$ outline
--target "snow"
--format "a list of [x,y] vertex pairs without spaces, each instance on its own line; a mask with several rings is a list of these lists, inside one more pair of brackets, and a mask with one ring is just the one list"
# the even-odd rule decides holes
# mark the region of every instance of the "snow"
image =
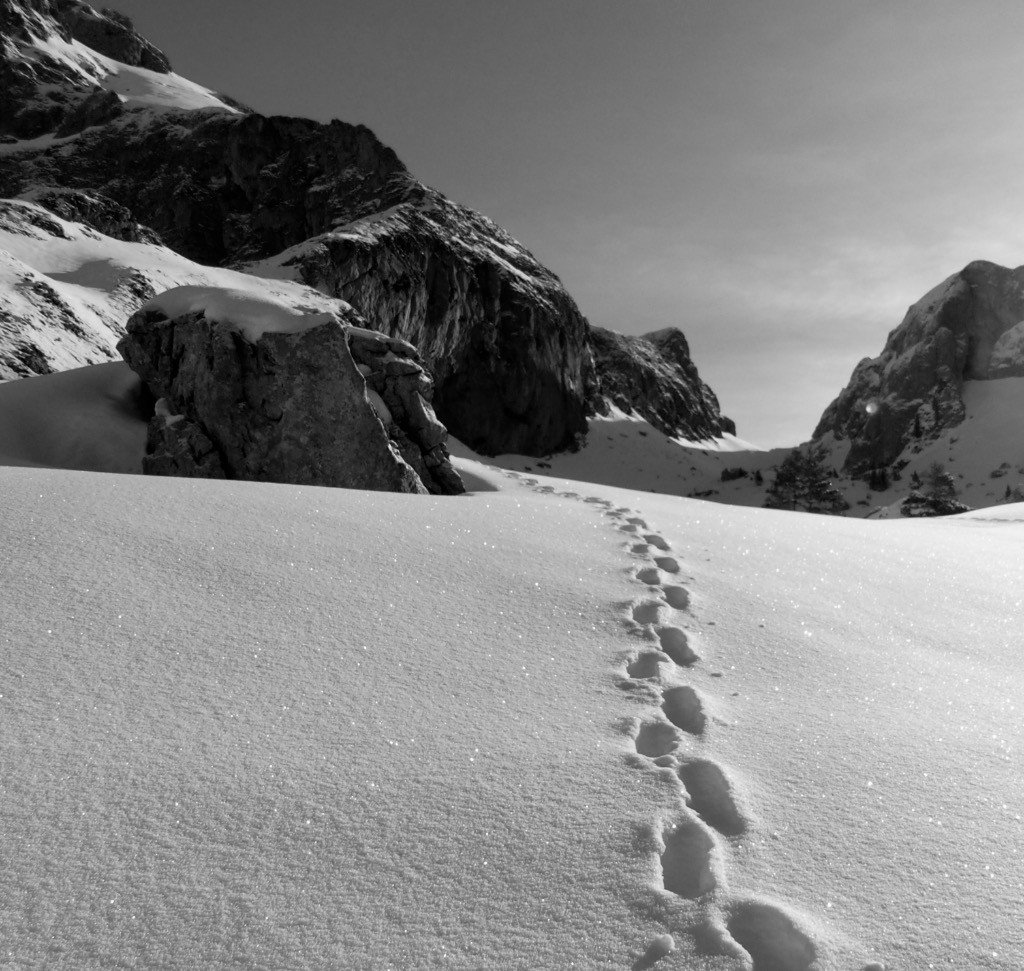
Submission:
[[989,363],[989,367],[994,371],[1015,366],[1020,367],[1020,362],[1024,360],[1024,321],[1021,321],[1000,336],[993,347]]
[[[169,319],[192,313],[203,313],[210,324],[223,323],[240,333],[250,341],[256,341],[267,333],[299,333],[330,322],[339,322],[338,312],[313,309],[306,301],[297,306],[278,297],[254,292],[250,285],[244,289],[188,285],[174,288],[157,295],[142,306],[143,311],[159,311]],[[339,311],[348,310],[348,304],[337,300]]]
[[[785,969],[944,968],[1015,971],[1024,965],[1020,933],[1024,661],[1018,647],[1024,591],[1024,504],[932,521],[868,522],[728,506],[458,462],[475,491],[447,498],[114,474],[93,454],[92,472],[55,468],[89,443],[108,441],[110,462],[129,457],[126,368],[110,365],[0,386],[5,622],[0,631],[0,707],[4,736],[0,799],[0,943],[6,967],[244,967]],[[91,418],[66,428],[75,401]],[[37,405],[32,434],[12,435]]]
[[59,63],[78,84],[94,85],[118,95],[121,101],[130,107],[141,107],[160,110],[172,109],[176,110],[213,109],[237,114],[238,110],[226,104],[213,91],[172,72],[166,74],[125,64],[101,54],[77,41],[67,41],[55,34],[50,33],[44,36],[34,36],[32,44],[22,47],[22,59],[29,61],[42,57]]
[[[116,357],[115,346],[128,319],[145,300],[147,287],[159,293],[181,285],[205,286],[247,292],[249,299],[270,305],[276,302],[302,313],[331,313],[347,305],[307,287],[286,281],[265,280],[236,271],[197,264],[160,245],[122,241],[108,237],[86,226],[58,218],[34,202],[6,200],[0,227],[0,334],[4,316],[17,323],[13,337],[36,344],[55,368],[67,369]],[[53,296],[40,300],[38,289]]]

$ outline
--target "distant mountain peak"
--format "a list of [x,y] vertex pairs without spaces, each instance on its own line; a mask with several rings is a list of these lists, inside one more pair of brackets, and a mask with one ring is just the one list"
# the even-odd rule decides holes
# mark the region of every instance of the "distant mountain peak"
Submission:
[[825,411],[813,435],[815,440],[831,435],[850,444],[845,468],[855,474],[891,465],[917,443],[931,440],[965,420],[964,383],[1024,375],[1024,267],[1009,269],[987,261],[974,261],[936,286],[910,307],[901,324],[891,332],[880,356],[859,362],[847,386]]

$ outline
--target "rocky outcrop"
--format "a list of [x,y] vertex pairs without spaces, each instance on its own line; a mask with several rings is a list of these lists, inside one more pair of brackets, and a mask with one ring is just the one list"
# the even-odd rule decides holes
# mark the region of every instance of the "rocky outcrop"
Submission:
[[98,193],[79,190],[50,187],[40,187],[25,194],[23,198],[45,208],[64,220],[87,226],[109,237],[123,241],[150,243],[160,245],[162,241],[157,233],[135,221],[128,209],[113,200]]
[[157,402],[149,430],[144,472],[406,492],[458,493],[464,490],[445,450],[446,431],[436,420],[429,405],[430,380],[416,360],[413,347],[321,314],[300,329],[249,334],[234,321],[207,317],[203,310],[169,318],[152,303],[132,317],[118,349]]
[[665,435],[694,441],[720,437],[724,433],[735,434],[735,423],[722,415],[716,396],[701,379],[690,356],[688,344],[682,332],[674,327],[638,337],[623,335],[592,326],[591,338],[599,384],[599,394],[595,401],[595,411],[606,414],[609,404],[644,418]]
[[274,275],[286,270],[325,293],[345,299],[382,330],[416,344],[430,366],[437,384],[435,401],[439,414],[455,436],[484,455],[505,452],[540,454],[570,447],[585,430],[588,402],[596,385],[589,341],[589,326],[558,280],[494,223],[422,186],[416,186],[411,199],[380,214],[350,223],[282,253],[278,258],[249,267],[254,273]]
[[981,260],[970,264],[912,305],[902,323],[891,333],[879,358],[861,360],[841,395],[827,408],[814,433],[815,441],[830,435],[850,442],[845,468],[854,475],[891,465],[912,442],[934,438],[944,429],[960,424],[964,419],[963,382],[1024,374],[1020,323],[1024,318],[1024,267],[1011,270]]
[[140,67],[160,73],[169,73],[172,67],[165,54],[136,32],[131,18],[107,7],[98,12],[87,4],[78,0],[53,0],[51,6],[55,8],[59,22],[63,24],[73,39],[104,55],[127,65]]
[[[124,102],[98,60],[61,46],[74,36],[127,63],[145,67],[157,49],[136,44],[128,21],[106,11],[99,14],[77,0],[0,0],[17,29],[1,60],[15,81],[4,117],[8,142],[45,134],[56,137],[0,154],[0,196],[30,196],[56,213],[116,235],[152,233],[178,253],[205,265],[244,265],[255,275],[292,278],[350,302],[379,330],[417,346],[434,378],[434,406],[451,431],[480,453],[541,455],[576,446],[585,432],[587,415],[602,409],[607,396],[626,393],[630,382],[606,366],[608,394],[599,389],[590,327],[557,277],[493,222],[415,181],[394,153],[363,126],[237,113],[218,95],[203,108],[178,109],[174,103]],[[678,431],[698,435],[715,424],[706,386],[694,385],[690,392],[642,392],[632,409]],[[677,383],[691,363],[678,366],[671,348],[661,356]],[[173,73],[161,90],[187,92]],[[60,186],[61,192],[38,193],[39,186]],[[102,213],[84,200],[102,200]],[[687,399],[696,409],[684,420]]]
[[0,32],[5,40],[0,58],[0,137],[33,138],[53,131],[63,136],[82,130],[86,125],[104,123],[121,113],[120,100],[110,92],[97,90],[102,73],[95,61],[77,54],[69,46],[73,40],[121,63],[163,73],[170,72],[170,65],[163,53],[137,33],[128,17],[106,8],[99,12],[78,0],[0,0]]

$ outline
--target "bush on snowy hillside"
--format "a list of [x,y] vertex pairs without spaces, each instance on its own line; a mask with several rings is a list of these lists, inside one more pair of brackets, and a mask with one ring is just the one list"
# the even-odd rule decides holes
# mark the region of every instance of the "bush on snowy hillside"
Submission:
[[900,515],[908,517],[932,517],[952,515],[970,511],[970,507],[963,503],[951,498],[940,497],[933,495],[926,495],[913,490],[903,501],[900,506]]

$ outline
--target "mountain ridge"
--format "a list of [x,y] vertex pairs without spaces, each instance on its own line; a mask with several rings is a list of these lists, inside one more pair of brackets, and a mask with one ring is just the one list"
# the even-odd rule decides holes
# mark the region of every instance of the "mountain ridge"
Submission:
[[[74,37],[64,20],[88,22],[91,30],[121,38],[130,59],[144,59],[146,48],[122,15],[98,13],[77,0],[1,0],[9,20],[19,11],[24,27],[4,49],[4,71],[20,77],[22,101],[39,65],[65,76],[67,92],[57,92],[49,109],[32,110],[17,131],[31,140],[6,131],[0,149],[0,195],[54,202],[44,189],[77,190],[127,210],[120,222],[137,224],[192,261],[299,280],[350,302],[379,329],[421,345],[437,380],[438,410],[451,432],[485,455],[511,451],[539,455],[576,446],[587,431],[587,417],[605,408],[601,374],[595,364],[591,327],[557,277],[493,222],[416,181],[395,153],[364,126],[244,112],[231,101],[169,73],[109,62]],[[713,398],[674,431],[710,440],[729,427]],[[636,396],[629,404],[644,416],[671,425],[673,412],[658,413],[656,396]],[[665,378],[688,385],[691,371],[664,361]],[[388,232],[364,230],[380,222]]]

